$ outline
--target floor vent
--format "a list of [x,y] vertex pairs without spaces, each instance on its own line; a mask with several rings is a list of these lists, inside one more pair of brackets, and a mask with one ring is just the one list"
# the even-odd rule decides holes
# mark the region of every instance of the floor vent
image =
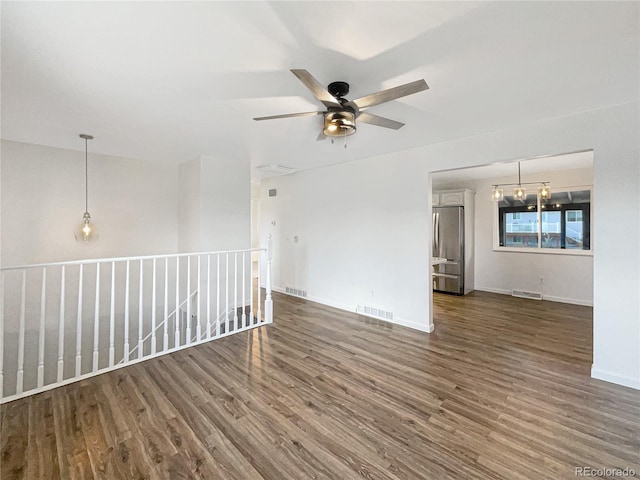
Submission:
[[538,292],[533,292],[518,290],[512,290],[512,296],[516,297],[525,298],[529,299],[542,300],[542,294]]
[[391,321],[393,320],[393,312],[385,310],[381,308],[363,305],[358,305],[357,308],[356,313],[367,316],[379,319]]
[[290,287],[286,287],[286,293],[292,295],[304,298],[308,297],[307,296],[307,291]]

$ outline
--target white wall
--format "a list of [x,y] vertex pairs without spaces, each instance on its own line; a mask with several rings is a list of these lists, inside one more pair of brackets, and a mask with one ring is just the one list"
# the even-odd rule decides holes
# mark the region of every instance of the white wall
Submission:
[[178,192],[178,250],[181,252],[195,252],[200,251],[200,196],[201,192],[200,183],[200,157],[183,163],[179,166],[179,174],[178,179],[179,185]]
[[158,254],[175,252],[177,245],[177,168],[137,160],[91,154],[89,146],[89,210],[100,231],[99,241],[93,245],[79,244],[74,241],[74,230],[81,222],[85,207],[84,152],[47,147],[2,140],[1,146],[2,180],[2,256],[3,266],[79,259]]
[[251,186],[251,248],[258,248],[260,245],[259,225],[260,215],[260,183],[252,183]]
[[[369,159],[262,181],[261,210],[261,234],[263,242],[267,234],[272,234],[274,245],[273,285],[281,290],[288,286],[305,290],[312,299],[353,311],[359,303],[394,312],[396,321],[423,330],[429,329],[426,275],[428,264],[426,236],[426,173],[416,176],[414,169],[400,168],[383,156]],[[268,197],[269,188],[277,188],[277,197]],[[425,272],[424,278],[417,278],[420,271]],[[293,236],[298,236],[298,243],[293,243]]]
[[[468,188],[476,192],[475,199],[475,289],[498,293],[511,294],[512,288],[543,293],[543,299],[583,305],[593,305],[593,257],[589,255],[514,252],[494,251],[494,232],[496,228],[496,216],[495,203],[491,199],[492,184],[514,182],[514,176],[461,182],[446,182],[446,172],[434,175],[433,189]],[[573,169],[570,170],[533,173],[522,181],[550,180],[553,191],[561,191],[564,187],[593,186],[593,169]],[[543,277],[545,283],[539,284],[539,277]],[[597,247],[592,242],[592,249]]]
[[200,202],[201,216],[201,248],[205,251],[240,249],[251,248],[251,184],[250,163],[248,158],[244,160],[215,158],[201,155],[201,198]]
[[[594,356],[592,374],[596,377],[640,388],[640,217],[640,138],[639,103],[634,103],[543,121],[521,127],[469,137],[263,181],[261,235],[274,234],[274,284],[281,288],[291,283],[307,289],[310,297],[351,309],[363,302],[389,306],[404,323],[428,330],[431,324],[429,276],[431,188],[429,172],[489,164],[495,162],[593,149],[594,153],[594,287]],[[265,192],[270,188],[278,188],[278,197],[268,198]],[[292,235],[299,235],[300,244],[292,244]]]
[[200,155],[198,158],[181,164],[179,168],[179,220],[178,243],[181,252],[196,252],[231,250],[251,248],[251,198],[250,165],[248,160],[223,159]]

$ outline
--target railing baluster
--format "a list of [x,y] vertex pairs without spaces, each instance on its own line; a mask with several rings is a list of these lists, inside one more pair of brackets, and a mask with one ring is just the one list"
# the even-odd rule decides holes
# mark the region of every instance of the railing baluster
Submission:
[[262,320],[261,313],[261,279],[262,257],[262,250],[259,253],[258,275],[257,280],[257,318],[255,322],[259,324]]
[[66,274],[65,265],[62,265],[61,272],[60,306],[59,311],[58,349],[57,376],[57,382],[61,382],[63,380],[64,370],[64,342],[65,320],[65,292]]
[[225,286],[225,295],[226,299],[225,316],[225,333],[228,334],[229,332],[229,255],[227,252],[226,257],[226,263]]
[[112,367],[114,365],[115,357],[115,331],[114,333],[115,325],[115,262],[112,261],[111,276],[110,308],[109,333],[109,367]]
[[185,341],[188,346],[191,342],[191,323],[192,319],[191,314],[191,257],[187,255],[187,278],[186,307],[187,311],[186,320],[186,337]]
[[250,300],[249,313],[250,317],[249,324],[252,325],[254,324],[254,291],[253,282],[254,284],[253,277],[253,262],[252,251],[250,254],[250,266],[251,264],[250,273]]
[[4,355],[4,288],[5,276],[4,272],[0,272],[0,401],[3,397],[4,373],[4,361],[3,363]]
[[207,296],[206,294],[207,302],[207,317],[206,330],[207,328],[206,338],[209,339],[211,338],[211,319],[210,302],[211,284],[210,286],[211,278],[211,260],[210,255],[207,255]]
[[151,347],[151,353],[152,355],[156,353],[156,260],[154,257],[152,265],[152,314]]
[[130,262],[128,259],[126,262],[125,289],[125,301],[124,324],[124,351],[123,358],[125,364],[129,361],[129,352],[130,348],[129,341],[129,314],[130,284]]
[[47,270],[44,266],[42,273],[42,281],[40,307],[40,318],[38,344],[39,349],[38,356],[37,383],[37,387],[40,388],[44,385],[44,358],[45,336],[45,323],[46,301],[46,278]]
[[94,373],[98,371],[99,353],[99,312],[100,278],[100,264],[99,261],[96,265],[96,283],[95,304],[94,327],[94,336],[93,357],[93,361],[92,370]]
[[165,258],[164,283],[164,313],[163,336],[163,351],[166,351],[168,348],[168,299],[168,270],[169,258]]
[[141,258],[140,262],[139,285],[139,304],[138,327],[138,350],[137,355],[138,359],[143,359],[143,270],[144,262]]
[[245,273],[246,268],[245,259],[245,252],[242,252],[242,312],[241,323],[243,327],[247,326],[246,322],[245,303],[245,282],[246,284]]
[[179,283],[180,257],[176,257],[176,297],[174,319],[175,328],[174,339],[174,348],[178,348],[180,345],[180,332],[179,330],[180,318],[179,304],[180,306],[179,287]]
[[238,330],[238,287],[237,281],[238,277],[238,273],[237,271],[238,267],[237,256],[237,251],[234,255],[234,301],[233,308],[234,316],[233,314],[234,322],[234,330]]
[[273,247],[271,234],[267,234],[267,258],[266,283],[265,306],[265,323],[272,323],[273,319],[273,306],[271,286],[271,273],[272,251]]
[[81,375],[82,335],[82,304],[83,282],[83,264],[80,264],[79,275],[78,295],[76,327],[76,346],[75,369],[75,377],[79,377]]
[[216,336],[220,335],[220,255],[218,252],[217,257],[217,263],[216,286],[216,320],[215,318],[216,326]]
[[201,285],[201,256],[197,254],[197,287],[196,302],[197,300],[196,309],[197,307],[196,316],[197,314],[196,321],[196,327],[197,331],[196,334],[196,338],[198,342],[201,340],[201,303],[199,294]]
[[26,304],[26,269],[23,269],[21,295],[20,320],[19,328],[18,351],[18,361],[17,378],[16,393],[20,394],[23,390],[24,368],[25,326]]
[[[170,309],[170,261],[174,255],[67,262],[8,268],[21,274],[22,287],[20,300],[17,363],[15,396],[32,393],[24,389],[43,390],[55,385],[45,386],[45,373],[54,366],[47,366],[47,287],[51,288],[53,280],[49,271],[51,266],[60,266],[60,288],[56,383],[61,383],[101,372],[100,368],[107,367],[106,351],[100,351],[101,346],[106,347],[106,339],[101,339],[101,286],[101,274],[107,275],[101,263],[110,262],[108,367],[112,368],[127,364],[133,357],[140,361],[149,355],[158,355],[170,349],[170,329],[174,329],[174,349],[180,349],[186,346],[244,330],[254,326],[254,317],[257,323],[272,323],[271,272],[271,239],[269,235],[265,259],[259,259],[258,274],[257,311],[253,280],[254,276],[252,250],[235,250],[220,252],[175,255],[175,309]],[[75,344],[75,376],[65,378],[65,352],[67,340],[66,334],[66,269],[67,265],[79,265],[78,278]],[[93,347],[90,355],[88,331],[83,336],[84,322],[84,266],[95,264],[95,289]],[[116,301],[117,261],[126,261],[124,288],[124,349],[122,361],[116,362],[116,322],[120,315]],[[131,319],[131,268],[131,261],[139,262],[138,339],[130,349]],[[37,333],[29,328],[38,318],[31,314],[31,301],[26,297],[31,288],[27,284],[28,269],[42,268],[39,320]],[[5,268],[0,274],[0,400],[3,396],[4,360],[6,333],[4,329],[6,317],[4,292]],[[146,333],[145,263],[152,259],[151,285],[146,288],[151,290],[150,331]],[[25,376],[25,360],[30,361],[34,334],[38,334],[37,351],[37,365],[28,362]],[[164,294],[159,288],[157,275],[162,275],[157,258],[164,259]],[[181,299],[180,276],[187,274],[185,299]],[[262,275],[266,274],[266,295],[263,301],[260,286]],[[192,271],[192,258],[197,255],[197,272]],[[185,273],[181,273],[181,259],[186,259]],[[163,296],[163,311],[158,312],[158,303]],[[215,274],[215,300],[211,281]],[[215,253],[216,264],[212,273],[212,257]],[[147,353],[144,348],[149,339],[151,347]],[[206,300],[202,295],[202,287],[206,288]],[[221,257],[224,253],[225,264],[221,266]],[[163,326],[162,341],[158,336]],[[226,276],[222,285],[222,272]],[[225,296],[221,299],[222,287]],[[91,370],[88,364],[91,355]]]

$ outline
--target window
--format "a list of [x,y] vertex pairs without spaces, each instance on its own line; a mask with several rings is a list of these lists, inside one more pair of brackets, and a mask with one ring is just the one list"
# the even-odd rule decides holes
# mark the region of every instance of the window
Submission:
[[530,195],[524,200],[517,199],[513,196],[506,196],[498,205],[498,214],[499,246],[510,248],[554,249],[565,250],[590,250],[590,206],[591,190],[586,190],[553,192],[549,199],[541,199],[537,196]]

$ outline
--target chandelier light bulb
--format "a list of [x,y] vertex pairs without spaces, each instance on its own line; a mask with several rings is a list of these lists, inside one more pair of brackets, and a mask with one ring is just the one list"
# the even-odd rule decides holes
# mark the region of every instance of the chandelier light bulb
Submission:
[[550,186],[544,185],[538,188],[538,193],[541,199],[545,200],[550,198],[551,194]]
[[524,187],[520,186],[514,190],[514,197],[519,200],[525,200],[526,198],[526,190]]

